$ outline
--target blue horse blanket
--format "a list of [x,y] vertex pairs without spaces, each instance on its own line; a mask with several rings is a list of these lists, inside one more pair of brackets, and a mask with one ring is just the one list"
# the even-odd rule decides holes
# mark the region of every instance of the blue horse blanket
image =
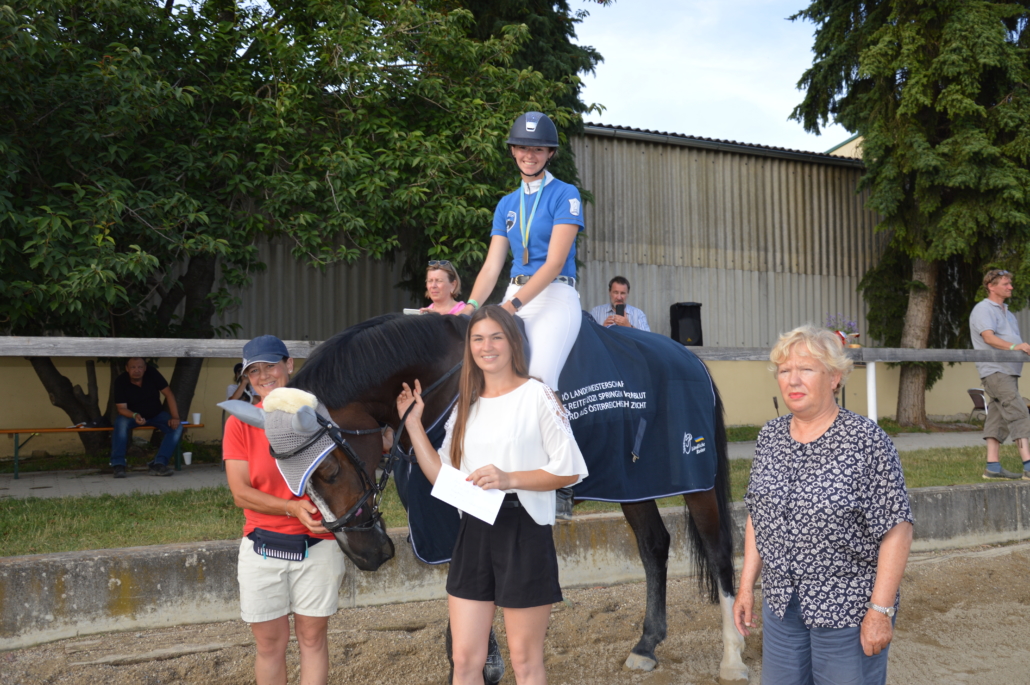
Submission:
[[573,431],[591,474],[575,487],[575,498],[617,502],[634,502],[711,489],[715,482],[717,456],[715,440],[716,398],[711,377],[702,362],[682,344],[658,334],[620,327],[603,328],[585,313],[581,331],[559,378],[560,397],[570,416]]
[[[715,390],[707,369],[689,349],[664,336],[623,327],[602,328],[585,311],[582,328],[559,380],[559,395],[568,411],[573,431],[591,474],[575,487],[575,498],[615,502],[634,502],[711,489],[715,482],[717,455],[715,440],[716,414]],[[416,463],[399,464],[394,475],[408,512],[410,540],[417,558],[429,564],[449,562],[459,523],[457,510],[430,495],[431,486]],[[441,446],[444,435],[439,422],[429,434],[435,447]]]

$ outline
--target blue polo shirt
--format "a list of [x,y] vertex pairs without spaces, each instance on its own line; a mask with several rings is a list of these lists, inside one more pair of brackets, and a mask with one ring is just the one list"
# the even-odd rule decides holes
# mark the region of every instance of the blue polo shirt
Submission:
[[[523,264],[523,242],[519,217],[521,185],[519,189],[501,199],[496,208],[491,235],[507,236],[513,258],[511,277],[522,275],[531,276],[545,263],[553,226],[564,224],[579,225],[579,231],[583,229],[581,196],[576,188],[555,178],[547,171],[541,197],[530,227],[529,246],[529,264]],[[560,274],[571,278],[576,276],[575,258],[576,246],[574,242]],[[527,220],[532,213],[536,194],[526,194],[524,202]]]

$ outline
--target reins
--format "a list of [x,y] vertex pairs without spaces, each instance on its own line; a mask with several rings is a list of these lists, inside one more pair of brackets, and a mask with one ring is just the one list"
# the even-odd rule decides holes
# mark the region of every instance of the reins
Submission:
[[[384,461],[384,465],[388,467],[391,471],[398,460],[410,461],[410,454],[404,452],[400,447],[400,441],[405,429],[406,420],[410,414],[415,405],[414,400],[401,417],[399,427],[395,432],[393,444],[389,452],[389,456]],[[462,367],[463,362],[459,361],[455,366],[421,393],[422,398],[427,397],[452,376]]]

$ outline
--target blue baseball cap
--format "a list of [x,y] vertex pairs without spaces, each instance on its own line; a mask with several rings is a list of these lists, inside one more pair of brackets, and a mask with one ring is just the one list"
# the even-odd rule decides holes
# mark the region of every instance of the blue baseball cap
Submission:
[[288,349],[280,339],[272,335],[264,335],[253,339],[246,343],[243,349],[243,367],[240,373],[245,373],[247,368],[251,365],[258,362],[269,363],[276,363],[290,357]]

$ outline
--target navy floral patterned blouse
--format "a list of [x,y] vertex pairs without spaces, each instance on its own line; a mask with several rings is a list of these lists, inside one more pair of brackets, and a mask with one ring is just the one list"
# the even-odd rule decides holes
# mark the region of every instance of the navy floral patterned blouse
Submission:
[[799,595],[802,619],[807,627],[846,628],[861,625],[875,580],[880,543],[884,535],[897,524],[913,520],[898,453],[887,435],[873,421],[842,408],[829,429],[815,441],[803,445],[790,437],[791,414],[768,422],[759,434],[745,502],[754,527],[759,554],[763,562],[762,577],[763,596],[773,612],[781,619],[794,591]]

